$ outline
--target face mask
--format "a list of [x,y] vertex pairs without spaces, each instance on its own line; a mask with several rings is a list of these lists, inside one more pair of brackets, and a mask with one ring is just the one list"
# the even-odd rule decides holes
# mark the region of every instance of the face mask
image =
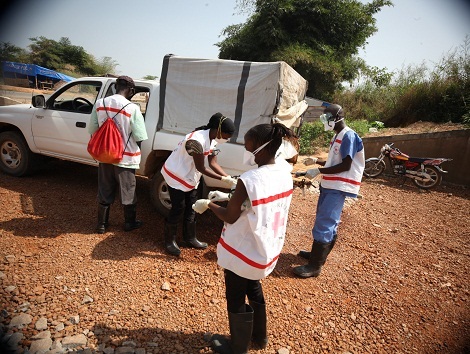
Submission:
[[281,157],[285,159],[289,159],[298,154],[297,150],[294,147],[290,141],[283,139],[281,144],[276,154],[276,158]]
[[220,138],[216,138],[214,139],[218,144],[222,144],[228,141],[228,139]]
[[271,140],[266,143],[262,145],[254,151],[252,152],[246,150],[244,151],[243,162],[244,164],[250,166],[254,166],[258,164],[255,161],[255,155],[263,148],[268,144],[272,141]]

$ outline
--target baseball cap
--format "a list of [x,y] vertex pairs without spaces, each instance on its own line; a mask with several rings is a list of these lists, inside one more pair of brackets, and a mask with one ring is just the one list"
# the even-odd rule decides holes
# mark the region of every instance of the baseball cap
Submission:
[[128,76],[122,75],[124,76],[120,76],[115,80],[120,81],[122,81],[126,83],[128,87],[135,87],[135,84],[132,78]]

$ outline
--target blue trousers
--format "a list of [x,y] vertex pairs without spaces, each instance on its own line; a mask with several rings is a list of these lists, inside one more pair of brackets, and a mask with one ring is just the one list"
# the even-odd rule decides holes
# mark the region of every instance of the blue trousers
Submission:
[[315,242],[326,243],[331,243],[337,233],[337,229],[340,222],[340,219],[346,196],[344,192],[332,189],[320,188],[320,194],[317,206],[315,223],[312,232],[313,238]]

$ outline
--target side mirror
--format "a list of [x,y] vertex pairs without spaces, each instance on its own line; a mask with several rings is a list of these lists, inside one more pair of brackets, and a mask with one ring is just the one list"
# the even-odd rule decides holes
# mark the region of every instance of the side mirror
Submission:
[[45,108],[45,101],[46,101],[44,96],[42,95],[36,95],[32,97],[32,105],[37,108]]

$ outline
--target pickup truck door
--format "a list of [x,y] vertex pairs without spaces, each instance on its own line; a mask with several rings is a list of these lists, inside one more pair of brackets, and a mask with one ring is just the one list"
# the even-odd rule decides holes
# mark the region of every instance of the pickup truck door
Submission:
[[91,112],[102,86],[102,81],[86,81],[72,82],[55,93],[46,101],[46,108],[36,109],[32,119],[32,131],[36,147],[44,154],[55,157],[84,162],[95,163],[87,151],[87,145],[90,138],[88,131],[88,126]]

